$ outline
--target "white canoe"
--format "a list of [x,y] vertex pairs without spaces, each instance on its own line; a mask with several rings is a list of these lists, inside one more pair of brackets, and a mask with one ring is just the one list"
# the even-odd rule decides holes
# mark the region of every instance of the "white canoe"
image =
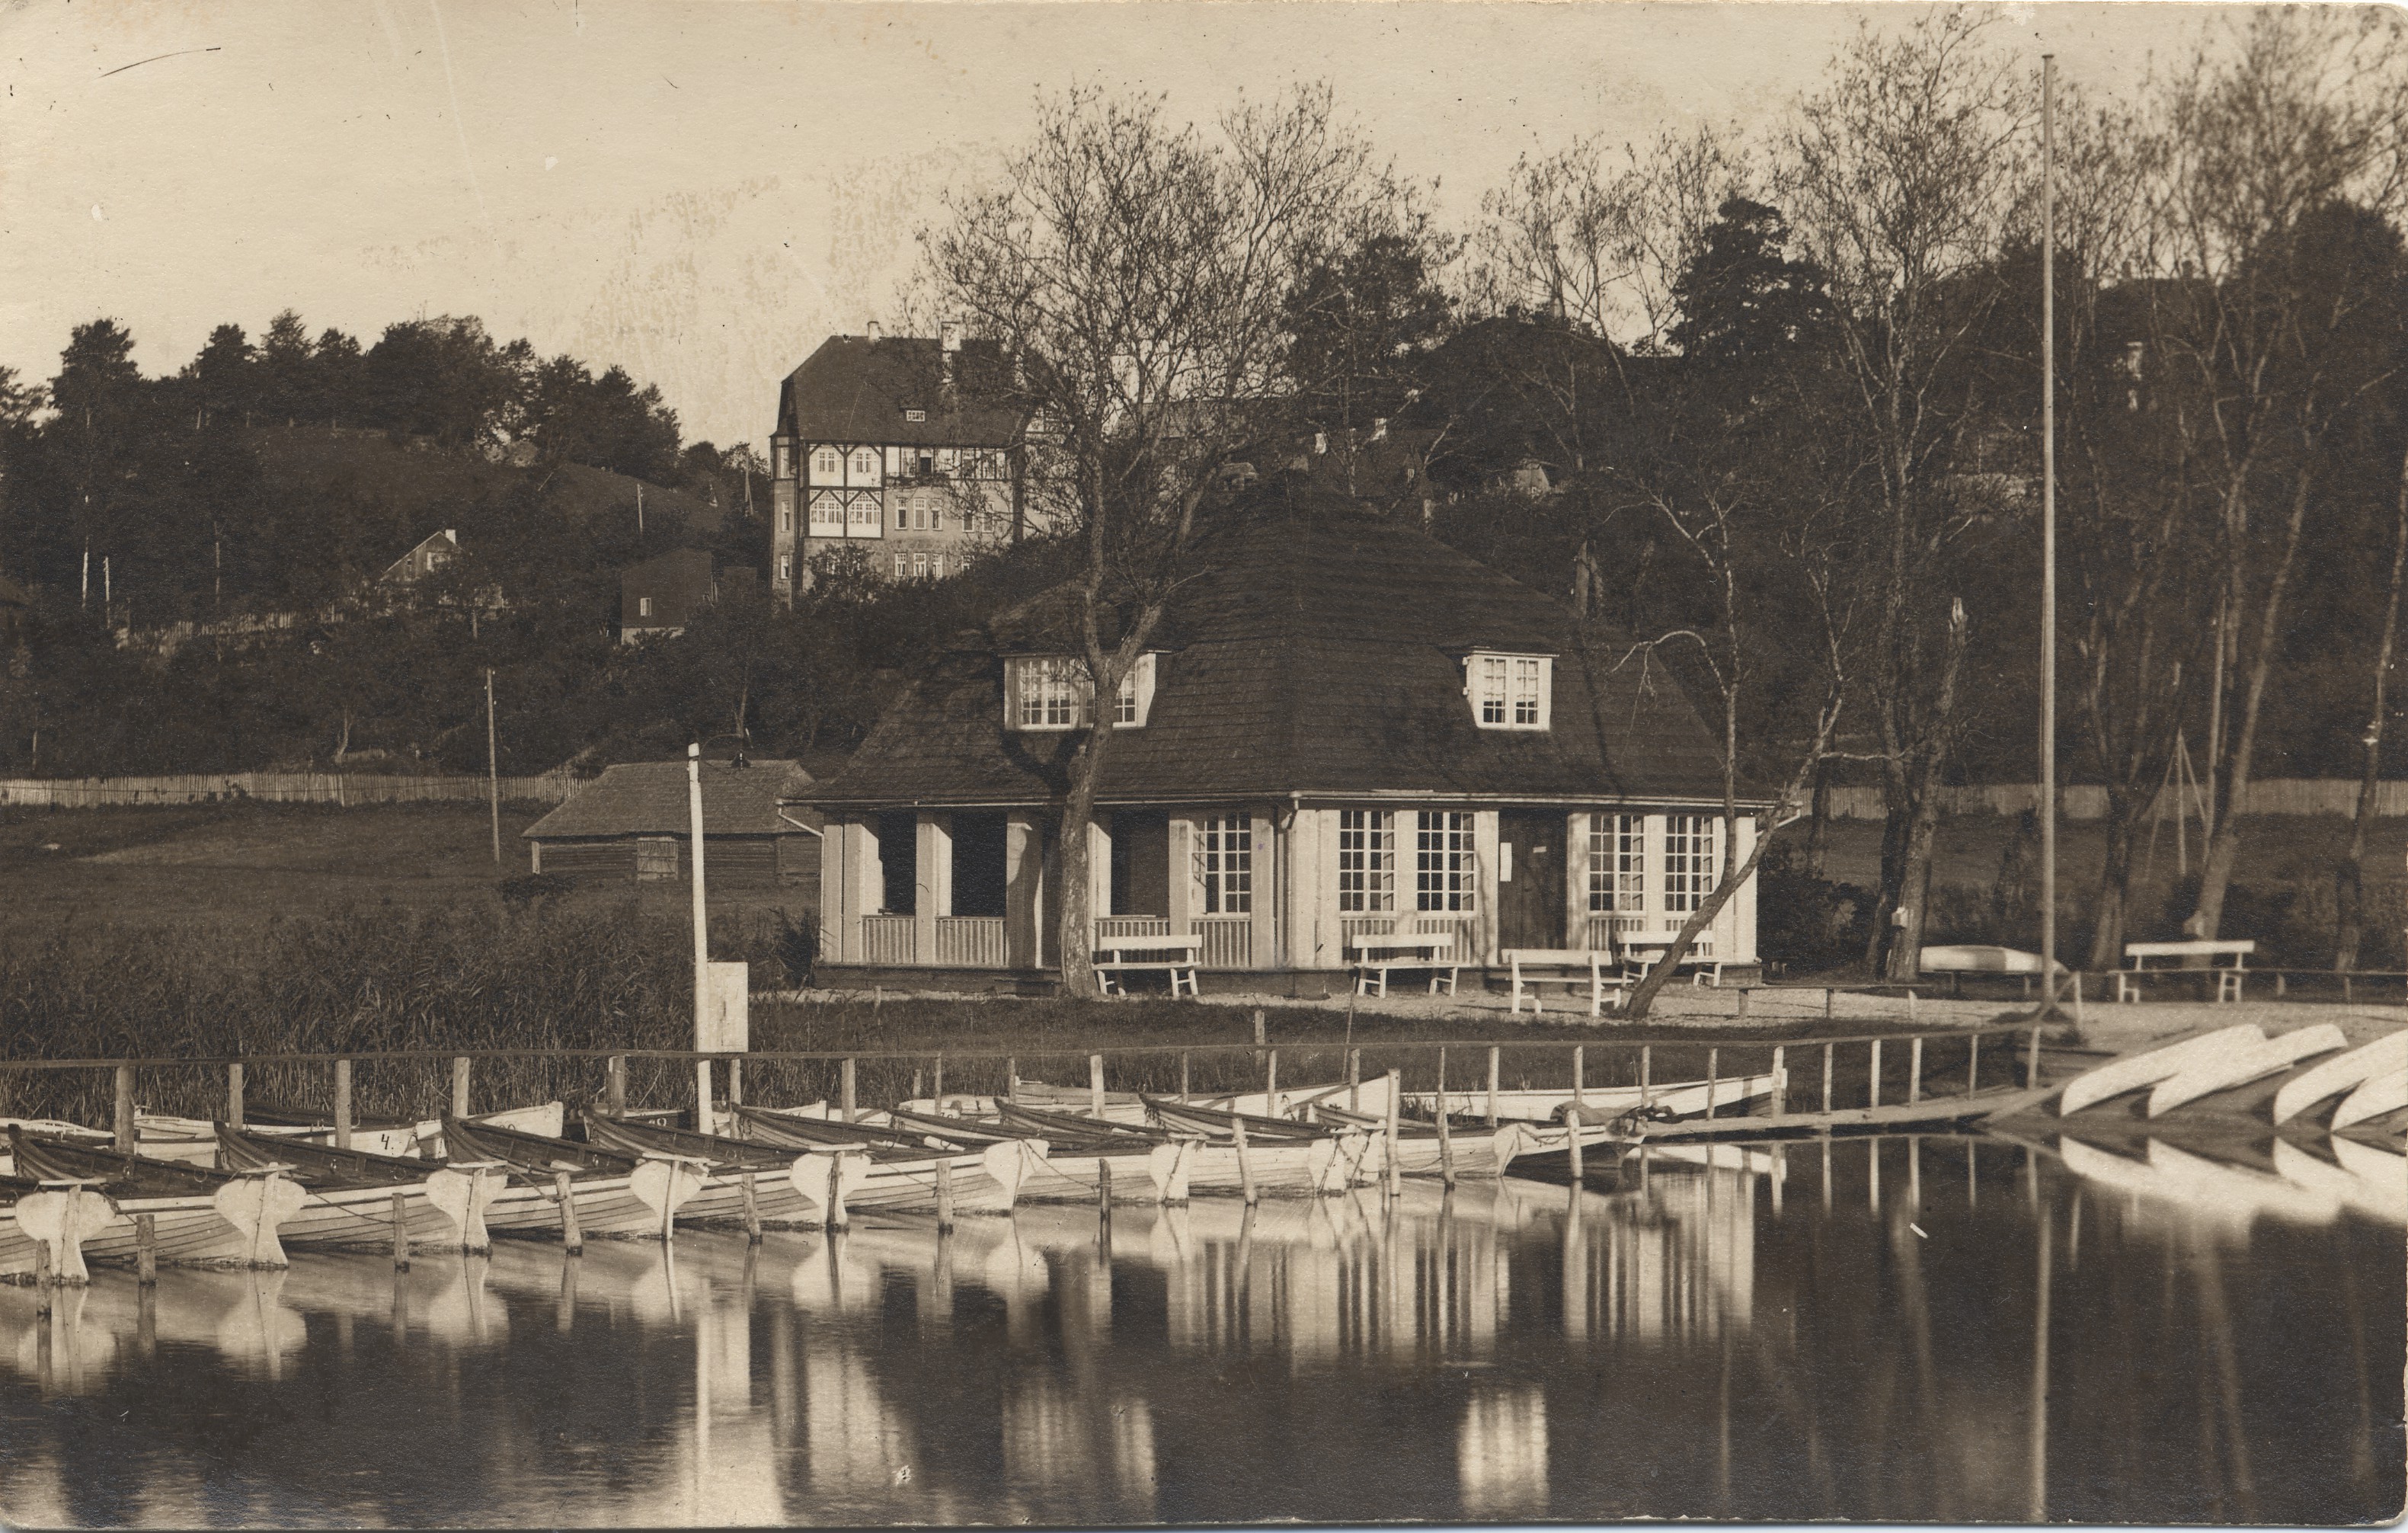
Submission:
[[2336,1109],[2329,1126],[2335,1131],[2379,1118],[2408,1106],[2408,1071],[2388,1071],[2367,1080],[2347,1096]]
[[2225,1046],[2195,1054],[2178,1072],[2155,1085],[2147,1104],[2147,1115],[2153,1118],[2204,1096],[2249,1083],[2289,1069],[2303,1059],[2346,1048],[2346,1039],[2334,1024],[2319,1024],[2269,1039],[2236,1038]]
[[[2042,958],[2039,954],[1991,944],[1956,944],[1923,947],[1920,957],[1921,970],[1928,973],[1972,973],[2041,974]],[[2057,966],[2060,974],[2067,970],[2061,962]]]
[[[2277,1173],[2295,1183],[2339,1198],[2346,1206],[2392,1224],[2408,1225],[2408,1159],[2345,1139],[2331,1140],[2344,1164],[2330,1164],[2279,1137],[2273,1141],[2272,1155]],[[2358,1153],[2355,1159],[2339,1149],[2344,1145]]]
[[2347,1092],[2384,1073],[2408,1077],[2408,1030],[2402,1030],[2325,1061],[2286,1082],[2272,1100],[2272,1121],[2279,1125],[2329,1097]]
[[2067,1083],[2058,1100],[2059,1116],[2068,1116],[2119,1095],[2145,1087],[2177,1075],[2195,1060],[2215,1054],[2240,1041],[2264,1041],[2263,1030],[2254,1024],[2241,1024],[2143,1053],[2122,1056],[2086,1071]]

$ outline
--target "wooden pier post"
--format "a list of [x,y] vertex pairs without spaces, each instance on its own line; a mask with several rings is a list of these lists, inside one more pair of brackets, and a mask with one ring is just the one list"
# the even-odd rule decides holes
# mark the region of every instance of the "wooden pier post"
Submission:
[[227,1102],[226,1114],[228,1125],[238,1129],[245,1126],[245,1067],[239,1063],[233,1063],[227,1067]]
[[743,1056],[731,1056],[727,1061],[727,1099],[731,1105],[740,1105],[743,1100]]
[[1827,1042],[1823,1047],[1822,1094],[1821,1111],[1828,1116],[1833,1110],[1834,1070],[1834,1045]]
[[138,1142],[135,1108],[134,1069],[131,1065],[120,1065],[115,1068],[113,1125],[115,1147],[121,1153],[136,1153]]
[[944,1054],[939,1051],[935,1056],[933,1064],[933,1077],[932,1096],[939,1105],[939,1111],[944,1095]]
[[1443,1046],[1438,1048],[1436,1091],[1437,1110],[1441,1120],[1447,1115],[1446,1077],[1447,1049]]
[[1389,1082],[1388,1107],[1384,1128],[1386,1143],[1386,1192],[1391,1199],[1401,1196],[1401,1170],[1399,1161],[1399,1119],[1401,1100],[1401,1069],[1392,1068],[1388,1073]]
[[337,1150],[351,1149],[353,1107],[352,1061],[339,1058],[334,1065],[334,1142]]
[[2036,1025],[2030,1029],[2028,1053],[2027,1087],[2037,1087],[2040,1082],[2040,1058],[2042,1040],[2042,1028]]
[[50,1244],[47,1240],[37,1239],[33,1242],[34,1254],[34,1281],[36,1289],[36,1303],[37,1314],[48,1315],[51,1303],[50,1291],[54,1285]]
[[1191,1092],[1190,1055],[1187,1051],[1182,1051],[1179,1056],[1180,1076],[1179,1081],[1179,1096],[1182,1102],[1188,1101]]
[[1254,1009],[1252,1013],[1252,1024],[1254,1045],[1258,1052],[1265,1047],[1267,1040],[1265,1014],[1261,1009]]
[[1877,1108],[1880,1104],[1882,1039],[1876,1038],[1870,1042],[1870,1066],[1869,1086],[1869,1108]]
[[743,1173],[739,1186],[742,1225],[749,1244],[758,1245],[762,1239],[762,1229],[758,1207],[758,1199],[754,1172],[749,1170]]
[[1919,1101],[1925,1039],[1920,1035],[1916,1035],[1910,1041],[1910,1077],[1908,1088],[1908,1102],[1912,1104]]
[[1643,1110],[1651,1105],[1650,1082],[1652,1068],[1652,1045],[1641,1045],[1640,1051],[1639,1078],[1640,1107]]
[[829,1156],[828,1182],[824,1202],[824,1222],[826,1228],[836,1229],[849,1225],[849,1211],[844,1205],[842,1173],[843,1153],[839,1151]]
[[1349,1048],[1346,1053],[1348,1096],[1348,1111],[1359,1111],[1360,1061],[1360,1050]]
[[954,1212],[951,1157],[941,1156],[936,1162],[936,1183],[937,1226],[939,1233],[949,1233],[954,1228]]
[[1576,1045],[1572,1050],[1572,1095],[1574,1113],[1576,1120],[1584,1110],[1584,1046]]
[[157,1240],[155,1214],[143,1213],[136,1216],[136,1259],[137,1283],[146,1286],[155,1284],[157,1278]]
[[1583,1126],[1576,1112],[1569,1129],[1569,1153],[1570,1179],[1576,1193],[1584,1180],[1584,1147],[1582,1138]]
[[1705,1116],[1711,1119],[1715,1109],[1718,1092],[1718,1048],[1709,1047],[1707,1062]]
[[1786,1092],[1784,1061],[1785,1048],[1776,1044],[1771,1051],[1771,1115],[1777,1118],[1785,1115]]
[[1257,1191],[1248,1153],[1246,1136],[1242,1121],[1239,1120],[1232,1123],[1234,1146],[1240,1177],[1242,1200],[1251,1208],[1257,1200]]
[[843,1122],[849,1125],[857,1121],[856,1060],[847,1056],[840,1064],[840,1107]]
[[583,1242],[580,1225],[572,1192],[570,1172],[564,1170],[554,1172],[553,1182],[555,1195],[560,1206],[562,1230],[565,1252],[569,1254],[581,1254]]
[[1454,1153],[1452,1149],[1450,1121],[1451,1115],[1446,1110],[1444,1100],[1441,1094],[1438,1122],[1438,1133],[1440,1151],[1441,1181],[1444,1187],[1453,1188],[1456,1183]]
[[1978,1088],[1978,1067],[1980,1034],[1969,1035],[1969,1054],[1967,1096],[1974,1095]]
[[1105,1219],[1110,1217],[1112,1183],[1112,1172],[1109,1158],[1097,1157],[1097,1204],[1099,1212]]
[[1266,1115],[1277,1115],[1278,1051],[1273,1049],[1266,1051]]
[[1495,1044],[1488,1049],[1487,1065],[1487,1096],[1485,1118],[1487,1126],[1494,1130],[1498,1120],[1501,1050]]
[[457,1056],[452,1061],[452,1109],[454,1117],[465,1119],[470,1116],[472,1062],[469,1056]]
[[910,1092],[910,1099],[917,1101],[924,1095],[923,1090],[924,1078],[923,1067],[914,1065]]
[[1089,1080],[1092,1116],[1100,1122],[1106,1118],[1106,1095],[1104,1059],[1100,1053],[1089,1055]]
[[408,1270],[410,1264],[410,1241],[408,1227],[405,1193],[396,1189],[391,1196],[390,1206],[393,1233],[393,1263],[396,1271]]
[[1018,1079],[1016,1066],[1016,1058],[1008,1056],[1006,1063],[1006,1080],[1004,1095],[1004,1100],[1016,1100]]
[[612,1055],[606,1061],[606,1096],[609,1110],[613,1116],[623,1115],[626,1110],[627,1093],[627,1061],[624,1055]]

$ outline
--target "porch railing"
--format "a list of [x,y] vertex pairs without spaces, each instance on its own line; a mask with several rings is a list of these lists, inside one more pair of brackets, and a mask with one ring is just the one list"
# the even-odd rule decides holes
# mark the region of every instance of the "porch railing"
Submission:
[[1095,924],[1097,945],[1111,939],[1134,938],[1168,936],[1172,933],[1168,917],[1140,915],[1120,915],[1096,918]]
[[1001,917],[938,917],[935,923],[935,962],[941,966],[982,967],[1001,967],[1005,966],[1005,920]]
[[1249,916],[1202,917],[1196,920],[1196,929],[1202,942],[1200,964],[1201,967],[1222,969],[1244,969],[1254,967],[1253,940],[1253,918]]
[[862,916],[863,961],[871,964],[905,965],[916,963],[916,918],[909,915]]

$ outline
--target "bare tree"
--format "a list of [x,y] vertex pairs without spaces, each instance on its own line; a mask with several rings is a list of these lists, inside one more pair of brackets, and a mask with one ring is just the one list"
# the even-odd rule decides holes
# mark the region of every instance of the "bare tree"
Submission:
[[947,222],[921,236],[928,301],[1004,347],[1019,365],[1018,390],[1031,423],[1030,520],[1083,548],[1067,614],[1090,700],[1063,767],[1059,949],[1065,990],[1080,994],[1092,981],[1089,847],[1097,784],[1112,746],[1111,707],[1191,567],[1199,509],[1233,452],[1254,437],[1282,391],[1282,312],[1298,273],[1311,259],[1372,226],[1398,186],[1358,135],[1336,119],[1330,90],[1324,84],[1225,113],[1213,134],[1169,120],[1159,97],[1110,97],[1088,88],[1040,102],[1036,134],[990,187],[947,199]]
[[2364,758],[2350,839],[2336,876],[2337,910],[2336,971],[2346,973],[2356,967],[2364,928],[2363,863],[2376,807],[2381,756],[2387,713],[2388,676],[2394,657],[2403,586],[2403,575],[2408,575],[2408,449],[2402,449],[2394,537],[2388,575],[2386,600],[2372,667],[2371,721],[2363,738]]
[[2319,13],[2287,8],[2256,11],[2224,48],[2210,39],[2165,91],[2160,265],[2164,301],[2181,306],[2168,325],[2172,355],[2209,403],[2193,423],[2200,454],[2215,471],[2223,580],[2215,629],[2209,747],[2214,813],[2191,930],[2215,936],[2238,849],[2238,811],[2246,802],[2267,684],[2284,638],[2286,603],[2328,439],[2357,405],[2401,365],[2397,354],[2370,354],[2359,327],[2387,295],[2359,258],[2349,226],[2355,214],[2397,224],[2408,194],[2408,29],[2395,12]]
[[1930,12],[1892,37],[1864,28],[1838,57],[1829,84],[1799,104],[1770,179],[1809,255],[1826,273],[1854,407],[1852,424],[1877,467],[1877,501],[1886,528],[1867,572],[1877,581],[1874,647],[1862,676],[1879,751],[1887,815],[1869,965],[1895,979],[1916,973],[1942,773],[1964,724],[1957,711],[1968,631],[1962,602],[1947,589],[1950,557],[1972,510],[1954,494],[1951,455],[1962,424],[1949,387],[1970,340],[2005,288],[1998,258],[2023,221],[2035,101],[2028,72],[1985,44],[1985,21],[1966,10]]

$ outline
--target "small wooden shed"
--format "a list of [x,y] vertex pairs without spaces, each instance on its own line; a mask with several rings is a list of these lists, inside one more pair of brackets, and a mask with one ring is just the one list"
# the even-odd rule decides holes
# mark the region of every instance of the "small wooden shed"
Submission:
[[[615,765],[523,832],[531,847],[531,870],[580,880],[685,881],[691,871],[687,762],[672,761]],[[812,782],[810,775],[793,760],[752,759],[747,762],[708,761],[701,764],[707,885],[710,890],[767,891],[788,885],[815,894],[820,877],[820,840],[815,813],[780,805]]]

